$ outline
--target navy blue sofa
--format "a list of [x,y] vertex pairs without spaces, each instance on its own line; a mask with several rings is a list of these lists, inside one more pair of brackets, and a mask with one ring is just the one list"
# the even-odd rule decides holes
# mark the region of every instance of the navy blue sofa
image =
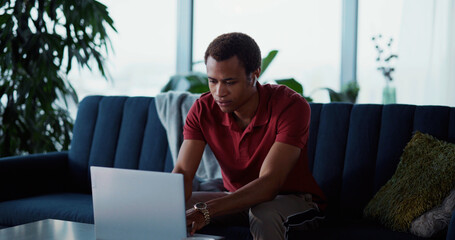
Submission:
[[[0,226],[8,227],[48,218],[68,220],[93,224],[93,213],[90,187],[89,166],[101,166],[170,172],[172,168],[172,161],[165,131],[157,115],[154,98],[148,97],[90,96],[81,101],[73,132],[73,137],[70,150],[66,152],[60,152],[0,158]],[[291,231],[289,239],[420,239],[409,233],[391,231],[374,222],[362,218],[363,209],[376,192],[393,175],[403,150],[415,130],[430,134],[440,139],[455,143],[455,108],[440,106],[388,105],[334,103],[326,104],[311,103],[312,110],[308,151],[310,168],[328,198],[327,219],[319,229],[307,232]],[[239,226],[230,228],[213,226],[203,231],[215,234],[224,235],[229,239],[251,239],[248,228]],[[453,215],[449,228],[435,237],[438,239],[455,239],[455,215]]]

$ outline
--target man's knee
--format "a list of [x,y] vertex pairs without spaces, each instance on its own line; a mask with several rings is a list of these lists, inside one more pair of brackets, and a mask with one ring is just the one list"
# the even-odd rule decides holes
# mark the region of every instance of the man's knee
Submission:
[[267,202],[266,203],[262,203],[250,208],[249,213],[250,225],[263,225],[266,227],[277,226],[281,226],[283,221],[283,216],[282,218],[281,213],[274,208],[271,203]]
[[250,230],[255,240],[256,239],[262,239],[260,240],[272,239],[277,240],[284,239],[285,231],[282,214],[273,207],[273,205],[267,202],[255,206],[250,209],[249,214]]

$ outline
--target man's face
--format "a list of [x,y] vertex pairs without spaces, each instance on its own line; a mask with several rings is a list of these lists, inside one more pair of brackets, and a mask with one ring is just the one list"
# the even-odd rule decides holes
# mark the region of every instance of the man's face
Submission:
[[213,57],[209,56],[206,64],[209,81],[209,88],[212,95],[221,110],[226,113],[230,113],[238,110],[247,103],[250,98],[256,93],[255,79],[259,76],[259,72],[256,76],[255,72],[248,78],[245,72],[245,68],[240,63],[236,55],[226,60],[217,62]]

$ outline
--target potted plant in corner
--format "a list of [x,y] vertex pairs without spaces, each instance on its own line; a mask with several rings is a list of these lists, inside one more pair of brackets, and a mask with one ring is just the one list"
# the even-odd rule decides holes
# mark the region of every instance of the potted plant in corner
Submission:
[[86,67],[91,70],[93,65],[97,66],[102,75],[106,77],[104,66],[104,56],[108,51],[109,41],[107,30],[112,29],[116,31],[113,25],[113,21],[107,12],[107,7],[95,0],[1,0],[0,5],[0,24],[1,28],[0,37],[0,156],[7,156],[20,154],[55,151],[68,149],[73,123],[68,111],[68,101],[77,103],[78,99],[75,91],[67,79],[67,74],[72,68],[74,60],[81,67]]
[[393,80],[392,74],[395,70],[393,60],[399,57],[398,55],[392,52],[393,37],[388,39],[389,40],[385,40],[381,34],[379,34],[372,37],[372,41],[374,42],[376,51],[377,51],[377,56],[376,61],[378,65],[377,71],[378,69],[382,74],[385,79],[386,83],[383,89],[382,96],[383,94],[383,104],[389,104],[396,103],[396,91]]

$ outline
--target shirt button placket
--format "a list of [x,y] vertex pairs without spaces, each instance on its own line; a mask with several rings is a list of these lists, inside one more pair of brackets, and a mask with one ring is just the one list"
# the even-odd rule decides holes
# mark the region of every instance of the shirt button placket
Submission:
[[247,142],[247,138],[249,134],[250,133],[247,133],[243,135],[239,142],[239,148],[240,158],[243,159],[247,159],[249,158]]

